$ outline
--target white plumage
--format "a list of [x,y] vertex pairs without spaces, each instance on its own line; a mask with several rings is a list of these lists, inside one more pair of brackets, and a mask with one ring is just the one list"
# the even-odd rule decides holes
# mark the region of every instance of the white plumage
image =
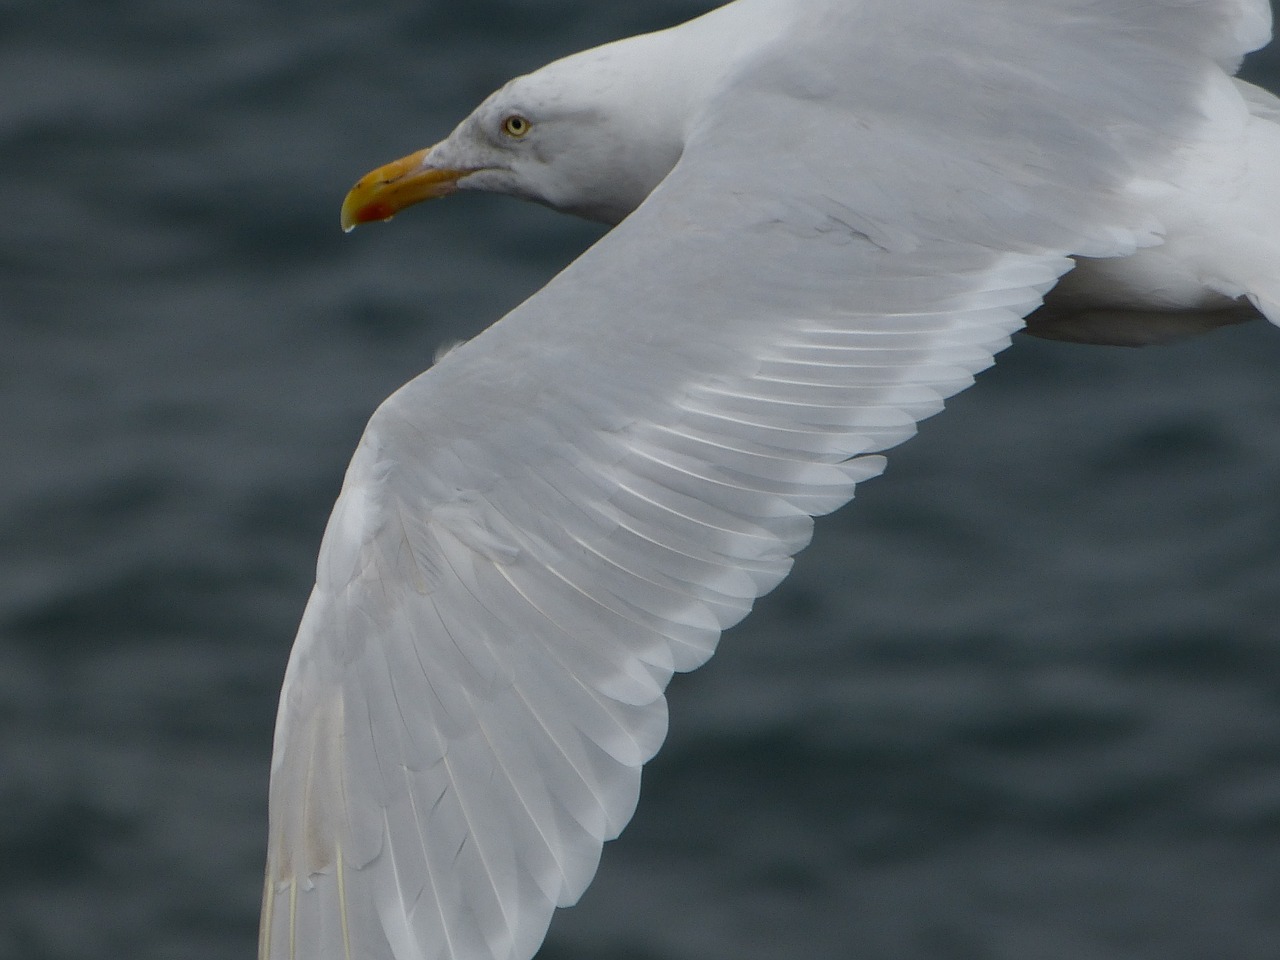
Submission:
[[[408,203],[455,189],[497,190],[620,224],[533,298],[390,397],[373,416],[351,464],[320,551],[317,579],[285,677],[276,735],[260,957],[266,960],[526,960],[540,945],[554,908],[575,902],[594,875],[603,842],[619,834],[636,807],[641,769],[666,735],[665,684],[710,657],[721,633],[784,577],[817,516],[842,506],[895,445],[989,364],[1029,313],[1034,332],[1085,340],[1143,342],[1280,310],[1280,103],[1230,77],[1243,53],[1269,38],[1269,7],[1254,0],[740,0],[682,27],[589,51],[512,82],[480,106],[445,142],[353,190],[347,222],[383,218]],[[1040,301],[1078,263],[1044,308]]]

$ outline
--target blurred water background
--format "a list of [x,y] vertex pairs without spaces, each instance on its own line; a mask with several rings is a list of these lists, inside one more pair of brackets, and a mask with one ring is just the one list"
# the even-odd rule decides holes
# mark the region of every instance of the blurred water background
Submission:
[[[462,197],[345,238],[336,223],[342,193],[365,169],[434,141],[503,79],[590,44],[679,21],[711,5],[693,0],[598,3],[585,0],[0,0],[0,773],[0,958],[7,960],[228,960],[253,956],[265,832],[266,782],[276,695],[325,520],[363,422],[382,397],[427,365],[439,343],[472,335],[531,292],[599,234],[599,229],[505,199]],[[826,520],[790,579],[728,636],[710,667],[673,684],[669,745],[648,770],[639,813],[579,908],[559,914],[543,954],[547,960],[813,960],[1186,960],[1280,957],[1280,331],[1256,323],[1177,346],[1138,352],[1019,341],[842,512]],[[1250,75],[1280,84],[1280,58],[1262,55]]]

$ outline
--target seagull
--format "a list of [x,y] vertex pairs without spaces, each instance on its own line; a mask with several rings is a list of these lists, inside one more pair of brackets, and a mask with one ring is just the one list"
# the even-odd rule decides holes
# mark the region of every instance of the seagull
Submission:
[[342,227],[387,219],[417,202],[469,190],[503,193],[615,226],[530,299],[394,393],[374,411],[351,462],[319,550],[316,579],[286,671],[275,732],[260,960],[527,960],[538,950],[556,908],[576,902],[637,805],[641,768],[665,739],[667,681],[709,659],[721,635],[785,577],[818,517],[838,508],[883,467],[882,455],[975,378],[1019,329],[1052,339],[1131,345],[1161,342],[1260,317],[1280,324],[1280,100],[1234,77],[1243,54],[1270,41],[1270,11],[1265,0],[736,0],[684,25],[586,50],[512,81],[485,100],[442,141],[361,178],[342,205]]

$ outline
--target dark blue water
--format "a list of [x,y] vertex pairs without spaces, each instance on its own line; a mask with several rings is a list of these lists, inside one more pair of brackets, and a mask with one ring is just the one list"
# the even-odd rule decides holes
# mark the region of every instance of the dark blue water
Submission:
[[[337,229],[338,202],[368,167],[432,142],[493,86],[562,52],[681,19],[707,6],[699,2],[213,0],[0,0],[0,836],[0,957],[4,960],[226,960],[253,956],[265,832],[265,788],[276,693],[329,508],[363,422],[382,396],[427,365],[438,343],[476,332],[542,283],[599,232],[513,200],[461,198],[346,238]],[[1137,352],[1020,341],[844,511],[826,521],[790,579],[725,643],[710,667],[673,684],[671,740],[648,772],[640,812],[581,905],[557,918],[544,957],[601,960],[1185,960],[1280,957],[1280,332],[1257,324],[1170,348]],[[1275,58],[1253,69],[1280,80]]]

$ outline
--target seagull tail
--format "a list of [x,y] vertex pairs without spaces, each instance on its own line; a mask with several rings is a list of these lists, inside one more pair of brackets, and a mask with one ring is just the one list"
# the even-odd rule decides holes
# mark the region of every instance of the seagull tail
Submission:
[[1248,107],[1249,117],[1244,136],[1245,169],[1237,199],[1238,235],[1248,246],[1245,250],[1226,247],[1225,251],[1233,262],[1223,270],[1229,280],[1237,284],[1251,303],[1272,323],[1280,327],[1280,98],[1256,86],[1237,80],[1236,86]]

